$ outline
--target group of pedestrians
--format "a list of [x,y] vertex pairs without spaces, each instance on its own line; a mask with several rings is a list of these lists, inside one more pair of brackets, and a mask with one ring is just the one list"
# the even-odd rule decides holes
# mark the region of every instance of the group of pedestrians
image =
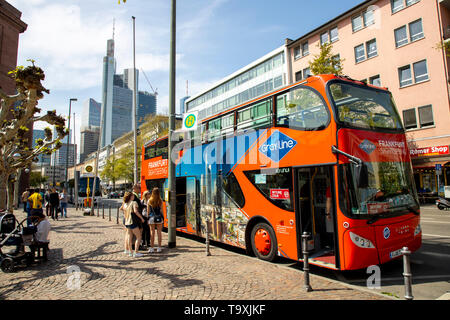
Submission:
[[[151,192],[145,191],[142,196],[142,200],[139,196],[140,192],[140,185],[136,184],[133,188],[133,192],[126,192],[123,199],[123,203],[120,209],[124,214],[125,235],[124,246],[125,248],[124,253],[134,257],[140,257],[144,255],[138,251],[142,249],[148,248],[148,253],[153,253],[155,250],[154,246],[155,234],[158,234],[158,246],[155,252],[161,252],[162,230],[164,219],[162,211],[163,202],[161,198],[159,188],[154,188]],[[135,238],[134,245],[133,251],[133,238]]]
[[[28,188],[22,195],[22,200],[24,208],[24,212],[26,212],[29,217],[33,209],[41,209],[45,208],[45,212],[47,217],[51,216],[53,220],[58,220],[58,215],[60,212],[60,216],[67,218],[67,214],[68,194],[65,188],[61,191],[63,192],[59,192],[54,188],[48,188],[44,193],[44,189],[34,189]],[[39,194],[41,201],[41,208],[33,208],[33,202],[28,201],[30,196],[35,195],[36,200],[38,196],[34,194]]]

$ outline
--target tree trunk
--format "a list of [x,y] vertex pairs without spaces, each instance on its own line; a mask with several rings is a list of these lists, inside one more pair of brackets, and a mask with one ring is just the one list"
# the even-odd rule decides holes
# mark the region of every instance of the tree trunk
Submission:
[[3,210],[7,208],[7,185],[8,177],[5,173],[1,172],[0,175],[0,210]]
[[8,181],[7,184],[7,208],[8,212],[13,213],[14,207],[14,184],[12,181]]

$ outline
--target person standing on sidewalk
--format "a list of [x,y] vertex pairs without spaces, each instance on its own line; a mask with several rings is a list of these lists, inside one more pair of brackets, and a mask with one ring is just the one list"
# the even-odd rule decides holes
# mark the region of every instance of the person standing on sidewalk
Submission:
[[[141,196],[141,189],[140,184],[134,184],[133,187],[132,192],[134,196],[134,201],[137,203],[139,212],[142,216],[143,211],[143,207],[144,207],[140,199],[141,199],[140,194]],[[141,235],[141,240],[142,238],[143,225],[142,225],[139,220],[138,224]],[[139,243],[140,248],[138,249],[143,249],[141,243]]]
[[46,216],[50,216],[50,188],[48,188],[45,193],[44,196],[46,212]]
[[[125,242],[125,249],[124,253],[128,254],[134,257],[140,257],[143,255],[138,252],[141,239],[141,231],[139,228],[139,222],[143,224],[144,219],[138,210],[138,204],[136,203],[134,193],[126,192],[123,199],[123,203],[120,209],[124,214],[125,225],[126,229]],[[134,253],[132,255],[132,244],[133,234],[136,238],[134,249]]]
[[27,198],[28,205],[30,209],[27,215],[28,219],[27,222],[28,226],[32,225],[32,218],[30,217],[34,216],[43,215],[42,203],[43,199],[41,195],[38,191],[38,189],[34,190],[30,190],[31,195],[30,195],[28,199]]
[[23,193],[21,197],[22,202],[24,206],[23,211],[29,213],[29,211],[27,211],[27,207],[28,201],[29,196],[31,196],[31,192],[29,188],[27,188]]
[[143,229],[142,234],[142,246],[149,247],[150,247],[150,228],[148,222],[148,214],[147,205],[151,195],[149,191],[148,190],[144,191],[143,196],[141,200],[141,202],[143,206],[142,216],[144,217]]
[[60,194],[59,196],[61,212],[61,217],[63,217],[67,218],[67,209],[68,199],[68,195],[65,188],[63,188],[63,190]]
[[56,190],[53,186],[52,191],[49,196],[50,210],[51,215],[53,220],[58,220],[59,199],[59,195]]
[[151,227],[151,248],[147,251],[150,253],[154,253],[154,248],[155,228],[157,229],[158,237],[158,245],[157,252],[161,252],[161,245],[162,239],[161,232],[164,219],[162,209],[163,202],[160,196],[160,192],[158,188],[153,188],[152,193],[147,205],[147,209],[149,213],[149,223]]

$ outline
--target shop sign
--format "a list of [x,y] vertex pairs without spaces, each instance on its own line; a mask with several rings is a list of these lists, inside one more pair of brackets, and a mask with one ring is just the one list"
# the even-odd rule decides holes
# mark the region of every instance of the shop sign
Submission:
[[290,196],[289,189],[270,189],[270,198],[274,200],[283,200],[290,199]]
[[446,155],[450,154],[448,145],[444,146],[437,146],[422,148],[410,149],[410,156],[413,157],[438,156],[436,155]]

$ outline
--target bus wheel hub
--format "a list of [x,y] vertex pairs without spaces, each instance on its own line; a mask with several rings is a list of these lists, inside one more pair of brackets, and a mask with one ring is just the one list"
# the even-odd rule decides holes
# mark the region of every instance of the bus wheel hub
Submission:
[[259,229],[255,234],[254,241],[256,249],[263,255],[267,255],[270,253],[271,247],[271,239],[269,233],[265,230],[263,229]]

